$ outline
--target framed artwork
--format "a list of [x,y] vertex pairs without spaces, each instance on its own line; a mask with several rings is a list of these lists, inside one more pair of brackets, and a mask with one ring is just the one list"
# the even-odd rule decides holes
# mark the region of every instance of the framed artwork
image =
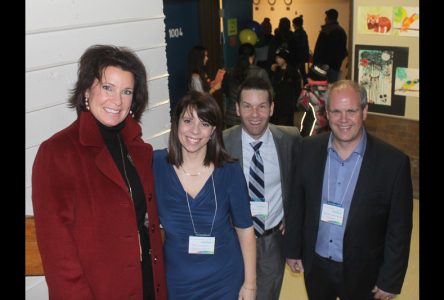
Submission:
[[397,94],[395,94],[395,83],[396,67],[408,67],[408,47],[375,46],[371,45],[355,45],[354,80],[367,89],[368,103],[368,108],[369,112],[374,112],[393,115],[404,116],[405,112],[405,96]]
[[357,25],[359,34],[385,35],[389,35],[393,33],[392,26],[393,22],[392,17],[393,11],[393,7],[389,6],[358,6],[358,21]]
[[419,98],[420,85],[419,74],[419,68],[406,68],[398,67],[396,70],[395,91],[395,94],[399,95],[417,97]]
[[393,30],[394,28],[393,34],[400,36],[408,36],[419,37],[419,26],[420,18],[419,7],[395,6],[393,10]]

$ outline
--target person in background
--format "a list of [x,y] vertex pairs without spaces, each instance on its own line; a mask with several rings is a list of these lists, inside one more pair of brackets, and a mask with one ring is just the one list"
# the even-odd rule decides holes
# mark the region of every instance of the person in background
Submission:
[[275,61],[276,63],[271,66],[272,83],[275,94],[274,103],[274,112],[270,122],[276,125],[294,126],[294,112],[297,107],[297,100],[301,91],[301,79],[298,71],[294,66],[289,64],[290,54],[286,48],[278,48],[275,54]]
[[239,116],[236,113],[236,103],[241,83],[247,78],[252,77],[259,77],[269,82],[270,80],[267,72],[263,69],[253,64],[255,56],[255,47],[248,43],[240,45],[238,52],[238,57],[236,62],[232,69],[225,75],[222,84],[222,89],[224,93],[226,101],[226,109],[224,117],[225,123],[225,127],[228,128],[232,126],[240,124]]
[[221,88],[221,82],[213,84],[212,83],[206,71],[206,68],[208,60],[208,51],[205,47],[201,46],[194,46],[190,51],[188,55],[188,68],[189,76],[188,74],[189,82],[189,90],[193,90],[201,92],[206,92],[212,94]]
[[258,39],[259,37],[259,42],[255,45],[256,51],[256,65],[266,70],[268,70],[270,66],[268,64],[268,58],[269,46],[270,42],[273,37],[272,30],[272,26],[268,17],[266,17],[260,25],[261,30],[261,34],[259,34]]
[[289,266],[293,272],[304,272],[305,285],[309,299],[313,300],[356,299],[368,300],[373,299],[391,299],[400,293],[408,263],[412,225],[413,197],[409,157],[400,151],[371,135],[365,129],[364,124],[368,111],[367,94],[365,89],[353,81],[342,80],[334,83],[329,90],[327,100],[327,115],[332,131],[303,139],[296,171],[296,193],[290,196],[291,200],[286,218],[286,230],[284,238],[284,252]]
[[183,300],[220,299],[235,300],[239,299],[254,300],[256,293],[256,247],[248,196],[247,186],[240,166],[224,149],[222,137],[223,119],[218,104],[210,94],[191,91],[178,102],[173,115],[168,149],[155,150],[153,168],[155,180],[155,190],[158,200],[160,221],[165,231],[165,241],[164,248],[169,299]]
[[266,17],[265,17],[263,21],[260,25],[261,25],[261,29],[263,34],[265,37],[266,38],[272,37],[272,25],[270,21],[270,18]]
[[347,48],[347,36],[345,30],[338,24],[338,11],[335,9],[330,9],[326,11],[325,24],[322,26],[316,42],[313,57],[313,63],[318,66],[326,64],[329,65],[328,78],[329,83],[332,83],[338,80],[340,70],[343,60],[348,55]]
[[310,58],[308,37],[306,32],[303,27],[303,15],[299,15],[301,16],[296,17],[292,20],[294,31],[293,33],[295,41],[295,60],[296,66],[300,73],[301,77],[303,81],[303,85],[306,85],[308,83],[307,78],[306,67],[306,63],[308,63]]
[[[289,52],[287,63],[292,66],[296,67],[295,62],[295,48],[296,48],[294,36],[291,30],[291,23],[289,19],[285,17],[282,17],[279,22],[278,28],[276,28],[275,33],[273,37],[270,41],[268,53],[268,57],[267,62],[268,64],[266,69],[269,73],[271,67],[275,62],[275,55],[276,51],[280,48],[286,48]],[[271,73],[270,76],[271,79]]]
[[[255,223],[257,258],[256,268],[257,272],[257,300],[278,300],[284,275],[285,259],[282,252],[283,234],[285,226],[284,221],[284,216],[289,198],[290,190],[293,186],[293,175],[295,171],[295,160],[298,144],[301,139],[297,127],[276,126],[268,122],[273,112],[272,89],[268,81],[261,78],[252,77],[245,80],[241,86],[236,106],[237,112],[241,119],[241,125],[226,129],[223,133],[224,141],[228,152],[239,160],[250,188],[251,208]],[[259,178],[251,173],[255,164],[256,155],[261,156],[263,178]],[[254,147],[258,147],[257,154]],[[262,188],[263,192],[258,196]]]
[[69,100],[69,105],[77,111],[78,118],[70,125],[41,144],[34,162],[32,176],[32,195],[37,239],[49,292],[50,299],[91,299],[98,300],[121,299],[167,299],[161,236],[153,188],[153,178],[151,170],[152,147],[142,140],[139,122],[148,102],[147,78],[144,65],[130,49],[106,45],[95,45],[87,49],[80,59],[77,81]]
[[328,122],[325,109],[326,95],[329,85],[327,79],[328,65],[319,66],[313,65],[308,74],[308,83],[303,89],[298,100],[298,106],[305,111],[301,121],[300,130],[303,137],[319,134],[320,133],[329,130]]

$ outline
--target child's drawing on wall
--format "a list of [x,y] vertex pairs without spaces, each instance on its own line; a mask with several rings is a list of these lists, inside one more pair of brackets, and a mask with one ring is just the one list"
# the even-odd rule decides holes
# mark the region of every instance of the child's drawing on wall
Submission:
[[389,6],[362,6],[358,8],[358,32],[361,34],[367,34],[388,35],[392,33],[392,21],[393,7]]
[[358,62],[359,60],[358,73],[358,82],[367,89],[368,102],[374,104],[391,106],[392,79],[393,69],[393,59],[394,53],[393,51],[379,50],[360,50],[358,54],[359,55]]
[[407,68],[397,67],[395,75],[395,95],[408,96],[419,97],[419,89],[420,91],[419,82],[419,69],[411,68]]
[[419,7],[413,7],[397,6],[393,8],[393,35],[410,36],[414,36],[419,37]]

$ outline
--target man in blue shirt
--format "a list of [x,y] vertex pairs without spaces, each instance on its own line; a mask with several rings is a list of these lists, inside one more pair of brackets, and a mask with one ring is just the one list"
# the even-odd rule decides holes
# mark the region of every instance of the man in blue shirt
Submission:
[[330,87],[327,98],[327,116],[332,132],[303,139],[297,162],[295,185],[295,194],[291,195],[286,218],[286,231],[284,237],[284,254],[290,267],[293,272],[304,272],[305,286],[310,300],[334,300],[338,297],[342,300],[390,299],[400,293],[407,268],[412,225],[413,196],[409,157],[400,151],[367,133],[363,125],[368,113],[367,95],[365,90],[353,81],[342,80],[335,83]]

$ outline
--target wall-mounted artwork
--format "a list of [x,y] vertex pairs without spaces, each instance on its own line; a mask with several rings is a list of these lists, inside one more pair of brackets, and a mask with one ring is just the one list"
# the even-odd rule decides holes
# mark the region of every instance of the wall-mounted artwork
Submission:
[[419,81],[419,69],[415,68],[409,68],[397,67],[395,75],[395,95],[408,96],[419,97],[419,92],[420,88]]
[[405,111],[405,96],[398,95],[394,93],[395,89],[395,69],[398,67],[407,67],[408,63],[408,47],[397,47],[362,45],[355,45],[354,80],[366,88],[368,99],[370,112],[375,112],[396,115],[404,115]]
[[393,6],[359,6],[358,9],[358,33],[361,34],[387,35],[390,35],[392,32],[393,22],[392,23],[393,10]]
[[395,6],[393,9],[393,35],[406,36],[410,36],[419,37],[419,8],[415,7]]

